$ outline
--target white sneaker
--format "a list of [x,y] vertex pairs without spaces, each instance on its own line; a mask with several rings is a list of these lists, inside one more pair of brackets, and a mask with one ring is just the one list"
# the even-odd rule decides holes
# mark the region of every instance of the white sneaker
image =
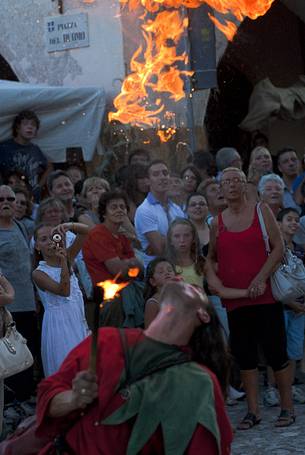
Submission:
[[305,402],[305,395],[302,389],[297,387],[298,386],[292,386],[292,393],[293,401],[298,404],[304,404]]
[[237,400],[243,398],[245,396],[245,392],[241,392],[229,385],[228,392],[228,398],[230,398],[232,400]]
[[263,402],[264,406],[271,407],[278,406],[280,403],[278,392],[276,388],[272,386],[270,386],[264,391],[263,396]]

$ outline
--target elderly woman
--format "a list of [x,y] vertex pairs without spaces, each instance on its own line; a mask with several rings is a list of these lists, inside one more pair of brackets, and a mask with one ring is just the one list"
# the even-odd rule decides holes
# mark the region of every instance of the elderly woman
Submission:
[[37,211],[36,222],[37,225],[43,222],[51,224],[52,226],[56,226],[64,222],[68,222],[68,217],[66,212],[65,207],[62,202],[58,199],[54,197],[50,197],[43,200],[40,204]]
[[266,227],[271,247],[271,253],[267,255],[258,215],[257,205],[247,200],[247,184],[245,174],[237,168],[227,168],[223,173],[220,182],[228,207],[213,220],[206,269],[209,287],[217,293],[223,286],[247,291],[247,297],[230,299],[224,298],[222,303],[227,308],[230,332],[231,351],[240,367],[249,411],[237,427],[241,430],[247,430],[260,423],[261,419],[258,401],[258,375],[257,371],[258,361],[258,346],[262,347],[267,362],[273,369],[280,395],[281,411],[276,423],[279,428],[293,424],[295,420],[292,401],[290,371],[288,365],[285,326],[282,304],[274,299],[271,289],[270,276],[283,259],[284,247],[278,225],[267,204],[262,203],[260,208]]
[[100,223],[98,212],[98,207],[100,196],[104,193],[110,190],[110,186],[107,180],[99,177],[90,177],[85,180],[82,188],[81,197],[87,208],[79,217],[79,222],[86,224],[91,227],[95,226],[96,224]]
[[261,177],[261,178],[258,184],[258,191],[261,201],[266,203],[270,208],[275,216],[276,217],[279,212],[283,207],[284,182],[281,177],[277,175],[272,173]]
[[84,258],[90,275],[94,285],[99,282],[114,278],[120,272],[122,277],[126,277],[129,267],[139,266],[138,262],[135,257],[129,241],[126,236],[120,233],[120,229],[128,210],[128,204],[125,194],[117,191],[111,191],[103,194],[100,199],[99,206],[99,216],[101,220],[101,224],[96,225],[89,233],[85,242],[83,249]]
[[[83,256],[94,287],[99,282],[114,278],[118,273],[122,279],[127,279],[129,268],[142,267],[136,258],[129,239],[124,234],[120,233],[120,229],[128,212],[128,203],[124,192],[112,191],[103,194],[100,199],[99,204],[99,216],[101,223],[96,225],[89,233],[83,247]],[[122,311],[120,304],[116,305],[112,304],[114,311],[117,310],[117,314],[113,319],[105,321],[105,325],[117,324],[118,325],[122,323]]]
[[[13,303],[11,305],[11,311],[19,331],[28,341],[28,347],[34,355],[37,350],[37,329],[36,310],[34,290],[31,277],[32,265],[31,257],[26,234],[22,226],[16,224],[14,220],[16,209],[16,199],[15,194],[10,187],[3,185],[0,188],[0,267],[8,280],[14,288],[15,296]],[[32,366],[31,368],[11,377],[7,379],[7,384],[16,394],[16,400],[23,401],[30,397],[34,390],[33,371]]]

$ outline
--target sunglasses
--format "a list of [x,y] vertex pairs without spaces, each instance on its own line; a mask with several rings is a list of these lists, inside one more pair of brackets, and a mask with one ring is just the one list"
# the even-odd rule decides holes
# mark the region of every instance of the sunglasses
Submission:
[[26,206],[27,204],[27,202],[22,200],[17,203],[22,206]]
[[3,201],[13,202],[15,201],[15,197],[0,197],[0,203],[5,202]]

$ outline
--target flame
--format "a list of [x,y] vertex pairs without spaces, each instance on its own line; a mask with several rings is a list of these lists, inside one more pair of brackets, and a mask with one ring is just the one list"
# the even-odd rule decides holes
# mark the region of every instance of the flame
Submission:
[[[178,10],[172,11],[163,11],[157,14],[154,20],[147,18],[142,26],[145,48],[141,45],[134,54],[130,62],[131,71],[122,84],[121,93],[114,99],[114,105],[116,112],[109,112],[109,121],[118,120],[123,123],[130,123],[137,126],[154,126],[160,124],[159,114],[164,111],[165,106],[160,97],[160,93],[166,93],[171,100],[178,101],[185,97],[183,76],[193,75],[191,71],[179,70],[177,66],[180,61],[186,66],[188,59],[187,53],[177,54],[176,47],[182,35],[188,27],[188,19],[182,17]],[[153,104],[148,101],[155,97]]]
[[[102,282],[97,283],[96,286],[103,288],[104,292],[104,300],[110,300],[117,296],[122,289],[129,285],[129,282],[125,282],[117,283],[117,281],[116,281],[121,274],[120,272],[111,280],[106,280]],[[132,278],[133,278],[137,277],[140,272],[140,269],[136,267],[132,268],[129,268],[128,272],[128,276]]]
[[164,130],[160,129],[157,132],[157,134],[162,142],[166,142],[173,137],[176,132],[176,129],[172,128],[168,128]]
[[235,35],[237,30],[237,26],[233,22],[225,20],[225,24],[221,23],[216,17],[209,13],[208,15],[210,19],[221,32],[225,35],[228,40],[228,41],[232,41]]
[[136,267],[132,268],[131,267],[128,271],[128,276],[132,278],[136,278],[139,274],[140,273],[140,269]]
[[119,292],[129,284],[128,282],[122,283],[116,283],[116,278],[113,280],[106,280],[102,282],[97,283],[97,286],[103,288],[104,292],[104,300],[110,300],[114,298]]
[[[186,53],[178,54],[176,48],[182,36],[186,32],[188,25],[188,19],[183,16],[183,8],[197,8],[204,4],[206,4],[223,15],[231,14],[240,22],[246,17],[254,19],[265,14],[275,0],[120,0],[120,3],[131,11],[144,8],[144,14],[140,17],[142,21],[141,25],[144,42],[135,52],[130,63],[131,72],[125,79],[122,85],[121,91],[114,101],[115,112],[109,112],[109,121],[115,120],[137,126],[144,126],[157,127],[159,136],[161,141],[167,141],[176,133],[176,126],[160,126],[166,102],[166,97],[177,102],[185,97],[184,82],[184,77],[193,75],[192,71],[178,68],[183,64],[186,69],[188,62],[188,57]],[[225,19],[223,23],[213,16],[209,15],[213,23],[224,33],[228,40],[232,40],[237,30],[237,26],[233,22]]]

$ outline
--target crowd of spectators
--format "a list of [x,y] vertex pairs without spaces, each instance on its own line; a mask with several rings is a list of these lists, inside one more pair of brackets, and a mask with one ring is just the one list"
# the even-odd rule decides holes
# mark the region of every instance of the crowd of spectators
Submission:
[[[128,164],[119,170],[113,185],[101,176],[87,175],[77,165],[55,170],[33,142],[40,124],[35,112],[25,111],[16,116],[13,126],[13,138],[0,145],[0,169],[2,181],[0,188],[0,270],[14,291],[13,303],[7,305],[36,360],[33,367],[5,381],[5,415],[8,425],[11,415],[8,409],[13,402],[15,411],[22,416],[35,404],[35,389],[40,378],[55,373],[70,350],[87,336],[92,322],[92,302],[96,297],[96,284],[107,279],[127,280],[129,268],[139,267],[140,273],[126,292],[101,309],[100,324],[121,327],[148,327],[160,312],[160,296],[163,286],[171,280],[181,279],[206,293],[222,324],[224,337],[232,355],[234,366],[240,373],[240,381],[232,380],[235,396],[247,395],[248,412],[239,425],[240,430],[246,430],[259,423],[261,418],[258,402],[258,367],[266,367],[264,402],[266,406],[281,405],[277,426],[290,426],[295,420],[293,401],[305,404],[305,396],[295,384],[296,369],[304,354],[305,307],[304,300],[283,304],[274,300],[270,285],[270,275],[281,262],[286,247],[304,261],[305,233],[305,177],[301,161],[292,147],[286,146],[272,157],[266,146],[258,145],[251,152],[248,169],[244,167],[241,156],[235,148],[225,146],[215,154],[197,151],[180,174],[172,173],[166,162],[160,159],[154,160],[146,150],[139,149],[131,153]],[[258,217],[258,206],[265,220],[272,253],[267,255]],[[0,402],[3,406],[3,389],[0,382]],[[60,235],[60,242],[54,241],[54,232]],[[0,278],[0,296],[5,290]]]

